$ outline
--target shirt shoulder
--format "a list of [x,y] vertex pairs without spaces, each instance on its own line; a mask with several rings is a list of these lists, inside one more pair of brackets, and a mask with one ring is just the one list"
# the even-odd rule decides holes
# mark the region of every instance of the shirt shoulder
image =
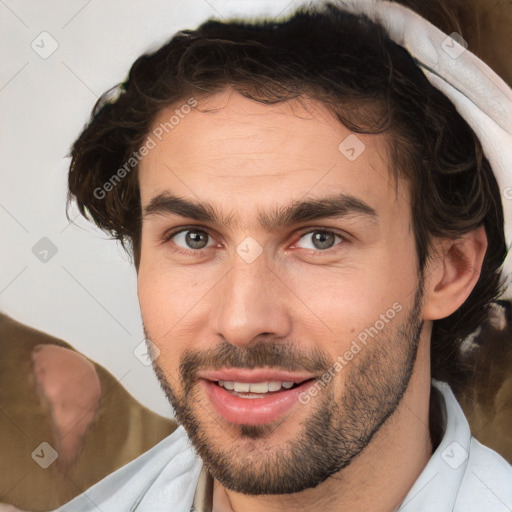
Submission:
[[442,394],[441,417],[444,431],[439,445],[409,492],[399,509],[400,512],[512,512],[512,467],[496,452],[478,442],[471,434],[470,428],[462,410],[448,384],[433,380],[433,387]]
[[510,512],[512,508],[512,467],[503,457],[493,450],[483,445],[473,437],[471,443],[466,469],[458,492],[454,512],[465,512],[469,510],[480,510],[488,512]]
[[116,512],[156,512],[172,510],[176,512],[188,512],[190,507],[185,505],[191,502],[202,464],[192,446],[184,429],[181,425],[174,432],[152,448],[126,465],[103,479],[69,502],[53,512]]

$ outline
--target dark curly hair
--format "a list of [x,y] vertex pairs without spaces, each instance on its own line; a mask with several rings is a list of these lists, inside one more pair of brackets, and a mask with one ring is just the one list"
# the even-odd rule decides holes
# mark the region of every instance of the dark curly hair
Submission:
[[449,317],[434,322],[431,355],[433,377],[456,384],[461,377],[458,356],[460,342],[486,319],[491,302],[499,296],[502,286],[500,268],[506,255],[503,212],[498,185],[477,137],[446,97],[430,84],[409,53],[391,40],[383,27],[364,16],[353,14],[330,3],[314,7],[303,7],[287,18],[278,20],[208,20],[195,30],[180,31],[158,50],[141,56],[134,63],[125,82],[120,85],[120,96],[112,100],[112,90],[106,92],[97,102],[90,121],[72,147],[68,201],[76,200],[80,212],[132,251],[137,269],[140,261],[141,209],[136,164],[131,171],[125,164],[147,139],[155,117],[164,107],[211,95],[228,87],[253,100],[271,104],[297,98],[311,98],[324,104],[343,124],[356,133],[388,133],[391,175],[409,179],[413,222],[419,269],[424,269],[435,237],[458,237],[482,225],[486,230],[488,246],[479,280],[465,303]]

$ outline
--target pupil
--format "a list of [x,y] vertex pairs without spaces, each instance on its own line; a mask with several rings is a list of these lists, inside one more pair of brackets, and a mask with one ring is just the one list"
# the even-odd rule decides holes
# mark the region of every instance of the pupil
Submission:
[[189,246],[195,249],[199,249],[203,248],[206,244],[206,233],[199,231],[189,231],[186,237],[186,241]]

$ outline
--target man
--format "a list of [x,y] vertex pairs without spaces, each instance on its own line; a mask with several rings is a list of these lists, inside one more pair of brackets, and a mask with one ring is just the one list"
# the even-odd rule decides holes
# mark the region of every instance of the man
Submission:
[[[484,145],[447,97],[432,85],[411,55],[392,39],[382,24],[361,14],[356,5],[305,8],[281,22],[207,22],[195,31],[182,31],[155,53],[138,58],[116,99],[108,94],[96,107],[92,121],[74,144],[69,178],[70,192],[82,212],[133,250],[142,316],[157,375],[181,425],[172,436],[63,507],[66,511],[98,510],[254,512],[266,510],[503,511],[512,509],[512,469],[501,456],[472,439],[468,424],[450,389],[464,375],[458,364],[459,343],[484,320],[501,287],[500,269],[506,255],[500,187],[504,176]],[[402,24],[403,30],[434,29],[410,11],[383,3]],[[446,50],[454,60],[455,42],[450,38]]]

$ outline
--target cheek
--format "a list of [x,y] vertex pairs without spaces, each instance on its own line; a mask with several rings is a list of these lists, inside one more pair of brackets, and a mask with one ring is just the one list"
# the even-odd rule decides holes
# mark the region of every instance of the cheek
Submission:
[[213,288],[207,281],[205,276],[199,276],[197,271],[193,272],[192,267],[181,269],[172,267],[161,261],[149,264],[147,259],[141,261],[138,276],[138,296],[142,318],[147,333],[160,351],[161,363],[166,368],[177,366],[184,351],[196,344],[198,339],[204,338],[204,329],[207,324],[207,318],[208,312],[211,308],[211,297],[208,290]]
[[350,268],[331,270],[312,268],[308,273],[302,272],[295,276],[294,288],[301,300],[300,308],[304,315],[299,315],[299,323],[309,337],[317,335],[316,343],[322,345],[335,357],[350,346],[351,341],[367,329],[376,325],[379,332],[384,328],[391,329],[403,320],[404,313],[412,306],[418,278],[414,264],[400,263],[394,258],[381,254],[376,260],[365,265],[355,265]]
[[167,279],[158,272],[152,272],[148,266],[140,265],[138,279],[138,294],[141,313],[147,335],[158,349],[158,365],[171,389],[176,393],[181,386],[178,377],[179,373],[178,369],[182,353],[185,348],[182,335],[178,335],[179,319],[184,315],[180,308],[180,302],[176,299],[181,296],[176,287],[176,283]]
[[141,312],[146,327],[156,335],[160,328],[169,330],[176,320],[184,316],[194,302],[197,280],[191,280],[191,273],[175,267],[171,267],[163,258],[149,257],[143,252],[137,278],[138,295]]
[[158,324],[158,319],[161,315],[161,309],[166,307],[166,296],[162,282],[158,279],[155,271],[142,261],[139,270],[137,280],[137,286],[139,303],[144,324],[147,329],[155,336],[155,329]]
[[162,266],[151,266],[142,262],[138,274],[138,296],[142,318],[146,329],[154,342],[161,350],[165,337],[172,337],[172,329],[184,314],[183,307],[187,294],[183,292],[182,283],[177,279],[170,279],[169,275],[162,271]]

